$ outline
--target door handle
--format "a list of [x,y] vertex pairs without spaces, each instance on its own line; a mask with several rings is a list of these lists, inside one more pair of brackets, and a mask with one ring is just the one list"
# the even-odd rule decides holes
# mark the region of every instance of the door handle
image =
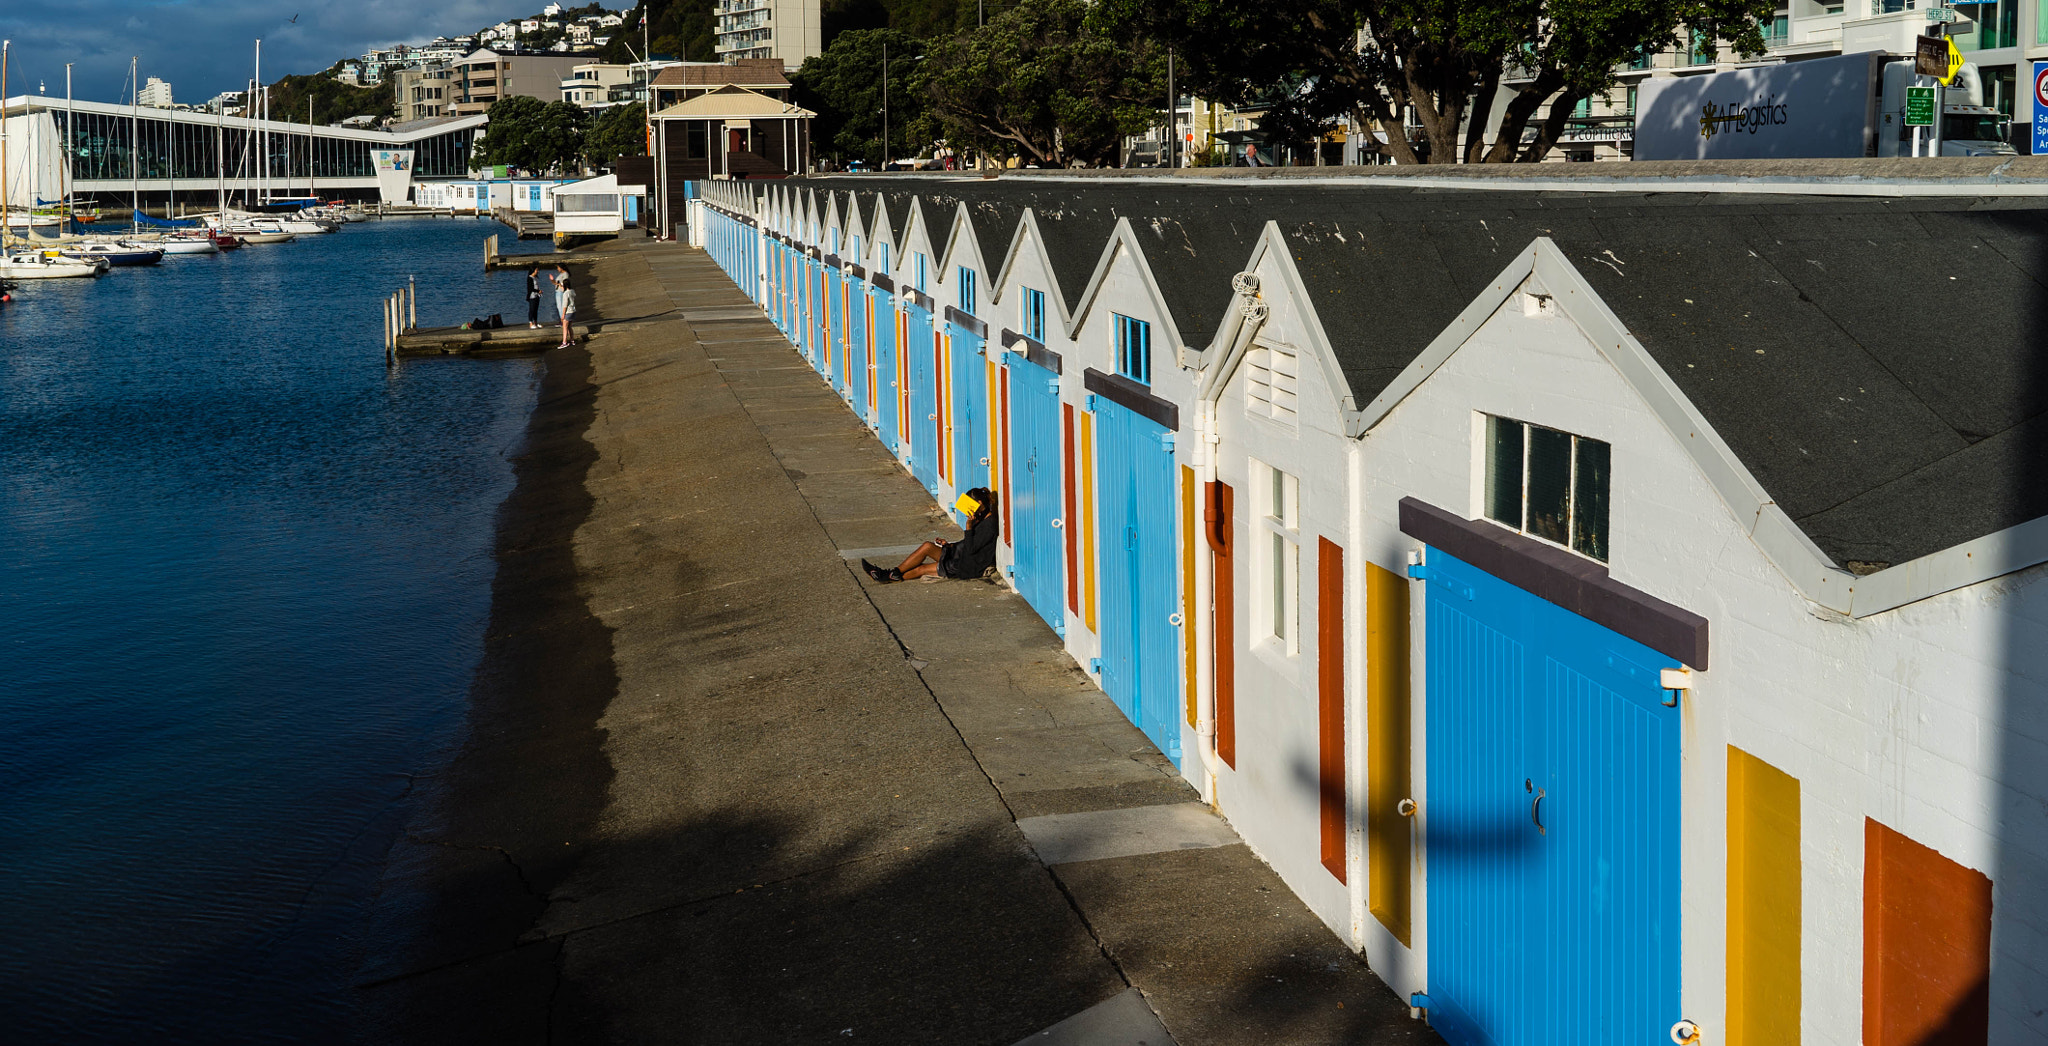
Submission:
[[1547,835],[1547,830],[1541,820],[1540,815],[1540,805],[1547,794],[1543,788],[1537,787],[1531,805],[1531,816],[1532,822],[1538,829],[1540,834]]

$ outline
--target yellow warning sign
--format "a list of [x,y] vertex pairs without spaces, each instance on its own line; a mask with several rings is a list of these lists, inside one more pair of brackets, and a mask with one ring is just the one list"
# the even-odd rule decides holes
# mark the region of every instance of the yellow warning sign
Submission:
[[1952,37],[1944,37],[1946,45],[1946,73],[1939,78],[1941,83],[1945,86],[1949,85],[1964,64],[1964,57]]

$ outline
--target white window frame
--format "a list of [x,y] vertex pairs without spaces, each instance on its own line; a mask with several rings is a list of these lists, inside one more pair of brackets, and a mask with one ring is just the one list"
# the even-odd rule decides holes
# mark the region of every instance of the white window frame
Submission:
[[[1474,411],[1473,518],[1482,520],[1595,563],[1611,564],[1613,556],[1614,512],[1612,442],[1504,414],[1496,415]],[[1567,497],[1566,540],[1561,543],[1528,529],[1530,480],[1529,465],[1533,440],[1530,430],[1539,428],[1561,433],[1573,439],[1573,446],[1566,482]],[[1580,456],[1576,445],[1581,440],[1607,444],[1609,448],[1607,546],[1607,559],[1598,558],[1576,548],[1570,543],[1577,523]],[[1489,421],[1495,419],[1523,426],[1522,450],[1519,481],[1520,520],[1513,524],[1491,516],[1491,501],[1487,487],[1487,470],[1493,453]]]
[[1252,633],[1256,647],[1291,659],[1301,652],[1300,529],[1300,478],[1256,459],[1251,459],[1249,473],[1255,509],[1251,516],[1252,543],[1251,572]]

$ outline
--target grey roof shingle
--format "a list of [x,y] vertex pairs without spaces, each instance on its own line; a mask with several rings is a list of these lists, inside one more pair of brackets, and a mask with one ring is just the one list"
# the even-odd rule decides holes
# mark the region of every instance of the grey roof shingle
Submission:
[[2048,204],[2029,201],[1414,189],[1406,186],[1031,181],[931,180],[903,184],[929,200],[966,201],[984,247],[997,257],[1010,238],[996,224],[1030,207],[1038,217],[1070,308],[1085,286],[1118,217],[1129,218],[1184,339],[1204,345],[1229,305],[1229,276],[1243,266],[1266,220],[1279,223],[1357,405],[1379,394],[1534,238],[1549,236],[1793,520],[1836,562],[1897,563],[2048,514]]

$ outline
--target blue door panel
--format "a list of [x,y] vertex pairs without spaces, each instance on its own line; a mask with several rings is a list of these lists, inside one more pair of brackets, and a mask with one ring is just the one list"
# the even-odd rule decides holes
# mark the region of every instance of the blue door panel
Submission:
[[962,491],[989,485],[988,388],[982,339],[953,324],[951,328],[953,373],[947,389],[951,403],[955,488]]
[[938,488],[936,426],[937,400],[937,378],[930,314],[918,305],[905,303],[906,343],[902,347],[909,384],[908,395],[909,412],[904,428],[909,440],[909,451],[912,473],[926,489],[936,495]]
[[874,292],[875,302],[874,322],[875,376],[877,411],[877,424],[883,444],[893,453],[899,448],[897,398],[899,387],[897,376],[895,307],[892,294],[877,288]]
[[1657,1042],[1680,1017],[1679,922],[1679,720],[1676,708],[1664,708],[1656,671],[1673,660],[1432,548],[1427,565],[1427,795],[1428,913],[1432,1023],[1453,1046],[1565,1046],[1581,1042]]
[[870,360],[868,323],[867,323],[869,296],[868,287],[864,281],[854,280],[849,301],[850,307],[849,321],[851,328],[850,365],[853,388],[852,395],[855,414],[870,425],[874,422],[868,406],[871,385],[868,371]]
[[1063,629],[1062,589],[1064,578],[1063,535],[1053,521],[1060,519],[1062,493],[1062,450],[1056,375],[1013,354],[1008,359],[1009,374],[1011,538],[1016,587],[1041,617],[1056,628]]
[[1120,405],[1102,402],[1096,411],[1097,545],[1101,596],[1102,686],[1122,712],[1177,763],[1180,755],[1178,716],[1180,627],[1174,623],[1178,598],[1178,535],[1173,453],[1166,448],[1166,428]]

